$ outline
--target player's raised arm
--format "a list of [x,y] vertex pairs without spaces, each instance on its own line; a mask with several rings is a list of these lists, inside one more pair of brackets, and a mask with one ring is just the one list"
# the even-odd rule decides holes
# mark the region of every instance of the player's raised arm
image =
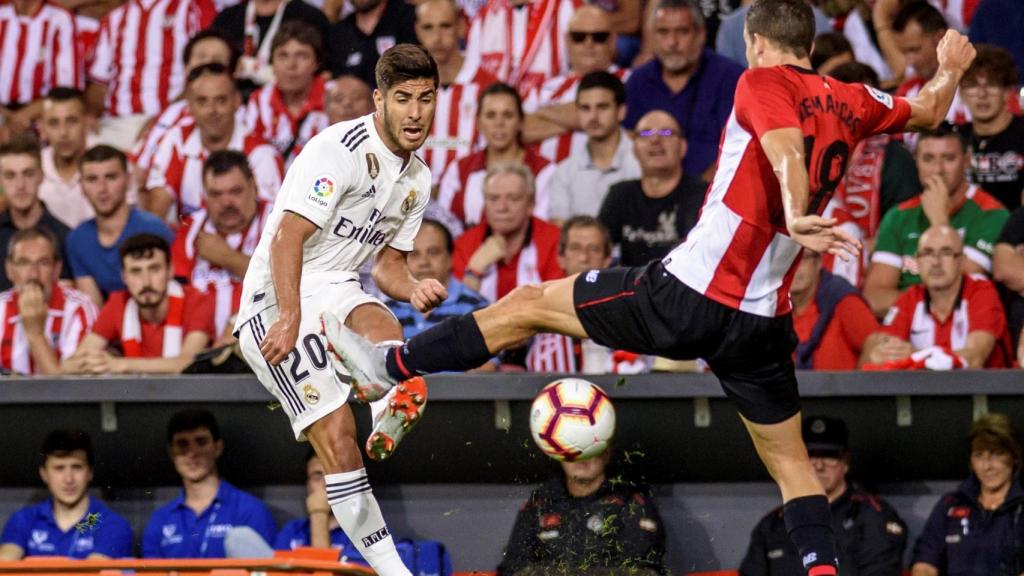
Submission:
[[301,316],[299,303],[300,299],[300,281],[303,257],[303,246],[306,240],[319,229],[316,225],[302,216],[286,211],[274,236],[270,249],[271,272],[280,312],[278,318],[270,328],[260,345],[260,350],[266,360],[273,365],[277,365],[286,358],[295,345],[298,335]]
[[975,58],[976,50],[965,36],[951,29],[941,39],[937,48],[939,67],[937,73],[921,90],[915,97],[907,99],[911,109],[911,116],[906,126],[907,130],[915,131],[934,129],[946,116],[956,93],[960,80]]

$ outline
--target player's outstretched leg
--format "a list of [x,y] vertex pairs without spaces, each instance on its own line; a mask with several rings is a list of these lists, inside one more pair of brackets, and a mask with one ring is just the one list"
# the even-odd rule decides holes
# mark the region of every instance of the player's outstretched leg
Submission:
[[838,572],[836,545],[831,526],[831,514],[829,502],[813,471],[801,434],[801,415],[797,414],[777,424],[758,424],[743,418],[744,423],[762,460],[780,488],[784,502],[783,517],[788,534],[797,548],[807,576],[835,576]]

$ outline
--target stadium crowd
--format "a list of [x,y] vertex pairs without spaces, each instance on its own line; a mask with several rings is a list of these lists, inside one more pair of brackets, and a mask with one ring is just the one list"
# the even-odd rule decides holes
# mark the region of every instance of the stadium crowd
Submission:
[[[715,161],[720,140],[731,137],[733,92],[746,64],[742,23],[749,1],[617,0],[8,0],[0,6],[0,294],[0,372],[30,375],[248,371],[238,356],[231,331],[245,272],[286,171],[308,140],[331,124],[373,112],[374,64],[381,53],[397,43],[419,42],[437,62],[440,75],[435,121],[421,155],[434,177],[430,206],[408,262],[414,275],[442,280],[450,295],[441,307],[424,317],[404,303],[388,301],[408,336],[446,318],[492,303],[518,286],[614,265],[635,265],[664,256],[694,226],[712,175],[730,166]],[[967,31],[979,50],[943,126],[919,137],[877,135],[852,150],[836,148],[815,170],[832,196],[824,210],[866,244],[861,260],[847,261],[805,251],[791,288],[799,368],[817,370],[1009,368],[1024,363],[1024,124],[1019,93],[1024,56],[1023,13],[1012,0],[824,0],[813,2],[819,35],[812,58],[817,72],[871,86],[876,99],[915,94],[937,70],[936,45],[947,27]],[[541,335],[517,351],[502,353],[479,370],[610,373],[700,369],[560,336]],[[922,547],[922,562],[945,562],[942,550]],[[90,451],[66,437],[62,454]],[[928,528],[942,531],[942,514]],[[1020,448],[1009,451],[1019,467]]]

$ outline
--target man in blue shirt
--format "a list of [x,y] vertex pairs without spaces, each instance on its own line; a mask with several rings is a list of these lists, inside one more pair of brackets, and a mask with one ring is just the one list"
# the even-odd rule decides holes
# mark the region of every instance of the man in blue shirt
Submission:
[[217,461],[223,452],[223,444],[217,422],[210,412],[203,410],[185,410],[172,416],[167,429],[168,449],[176,470],[183,482],[182,494],[153,513],[145,529],[142,542],[142,557],[147,558],[225,558],[224,538],[232,527],[248,526],[268,543],[275,541],[276,525],[267,507],[255,497],[238,489],[218,476]]
[[131,554],[133,542],[132,530],[127,521],[112,511],[101,501],[88,495],[89,484],[93,477],[93,452],[89,436],[85,432],[70,430],[56,430],[46,436],[41,451],[43,461],[40,467],[40,475],[50,494],[49,498],[38,504],[22,508],[10,517],[4,528],[0,544],[0,560],[18,560],[27,556],[64,556],[76,559],[97,559],[126,557]]
[[651,43],[655,58],[634,70],[627,83],[627,113],[623,126],[632,131],[639,119],[652,109],[670,110],[687,136],[689,149],[683,162],[685,172],[709,181],[717,153],[721,132],[732,110],[735,87],[744,69],[737,63],[705,47],[706,35],[703,14],[692,0],[659,0],[652,13],[650,25]]
[[121,151],[107,145],[98,145],[86,151],[80,163],[82,189],[96,214],[95,218],[85,221],[67,235],[68,261],[77,289],[87,294],[100,307],[111,292],[126,289],[122,279],[118,248],[125,239],[140,233],[151,233],[165,238],[169,244],[173,243],[174,235],[158,217],[128,204],[126,199],[130,176],[127,169],[127,159]]

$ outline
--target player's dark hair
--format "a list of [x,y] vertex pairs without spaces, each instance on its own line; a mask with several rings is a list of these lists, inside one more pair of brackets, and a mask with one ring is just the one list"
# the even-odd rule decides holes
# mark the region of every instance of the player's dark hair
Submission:
[[170,263],[170,249],[167,241],[162,237],[154,234],[146,233],[142,233],[131,236],[124,241],[118,249],[122,268],[126,258],[142,259],[151,257],[156,252],[161,252],[164,254],[166,263]]
[[104,144],[100,144],[87,149],[83,154],[79,161],[79,168],[88,163],[96,163],[105,162],[109,160],[117,160],[123,171],[127,172],[127,157],[122,151],[114,147]]
[[780,48],[801,58],[809,56],[813,44],[815,33],[814,15],[806,0],[757,0],[751,7],[745,18],[747,33],[751,35],[758,34],[775,44]]
[[699,5],[693,0],[659,0],[655,6],[655,8],[651,13],[651,18],[656,18],[657,11],[664,10],[670,10],[685,9],[691,12],[695,26],[699,29],[705,28],[705,19],[704,14]]
[[231,80],[232,87],[234,87],[234,83],[232,74],[228,67],[221,63],[217,62],[209,62],[198,66],[189,71],[187,77],[187,84],[190,85],[197,80],[205,76],[224,76]]
[[254,180],[254,175],[247,157],[243,152],[235,150],[224,149],[213,152],[209,155],[203,164],[203,176],[204,178],[210,175],[217,176],[226,174],[236,169],[240,171],[247,180]]
[[949,27],[941,11],[936,8],[926,0],[914,0],[902,6],[893,19],[892,28],[895,32],[902,33],[911,22],[916,22],[924,33],[930,34],[944,31]]
[[309,46],[313,51],[318,64],[323,63],[323,40],[320,31],[309,24],[299,20],[292,20],[283,23],[277,33],[274,37],[271,46],[271,60],[273,60],[273,54],[283,45],[292,40],[304,45]]
[[970,87],[978,84],[980,78],[984,78],[989,84],[1007,88],[1015,87],[1019,82],[1019,74],[1011,54],[1004,48],[989,44],[976,44],[976,56],[973,62],[964,75],[961,81],[961,87]]
[[1016,430],[1011,420],[1006,414],[996,413],[990,413],[980,418],[973,424],[968,437],[972,450],[976,448],[987,449],[995,449],[1005,451],[1012,455],[1014,462],[1014,470],[1019,473],[1021,469],[1022,457],[1022,447],[1018,438]]
[[48,91],[44,99],[51,102],[60,103],[76,101],[85,106],[85,99],[84,94],[80,89],[64,86],[56,86]]
[[610,255],[612,250],[612,243],[610,234],[608,229],[601,221],[594,217],[589,215],[576,215],[571,217],[563,223],[561,230],[558,247],[558,255],[564,256],[567,246],[569,238],[569,232],[575,228],[583,228],[592,227],[598,229],[602,236],[606,256]]
[[420,79],[430,79],[436,89],[439,84],[439,74],[436,62],[422,46],[408,43],[400,43],[389,49],[378,59],[375,70],[375,77],[378,89],[385,93],[394,86],[403,82]]
[[40,449],[40,466],[44,465],[49,457],[66,457],[79,450],[85,453],[87,463],[91,468],[94,464],[94,453],[90,436],[85,431],[70,429],[60,429],[49,432],[46,436]]
[[186,67],[191,59],[195,47],[200,43],[207,40],[218,40],[224,43],[229,49],[229,62],[227,63],[229,70],[235,70],[237,66],[237,61],[239,57],[239,52],[235,45],[234,41],[218,28],[210,27],[197,33],[189,39],[183,51],[183,63]]
[[517,90],[510,85],[500,82],[496,82],[483,89],[478,97],[477,110],[477,116],[482,112],[484,101],[487,97],[497,95],[506,95],[512,97],[515,103],[517,112],[520,119],[524,119],[524,114],[522,100]]
[[41,239],[45,240],[50,246],[54,261],[61,261],[61,256],[56,238],[48,228],[34,227],[19,230],[12,235],[8,242],[6,254],[7,260],[12,260],[15,249],[17,245],[23,242]]
[[814,40],[813,48],[810,54],[810,60],[812,68],[816,70],[823,64],[831,58],[847,53],[853,54],[853,50],[851,45],[845,35],[839,32],[828,32],[818,35]]
[[210,412],[204,409],[187,409],[175,413],[171,417],[167,424],[166,437],[168,445],[172,442],[174,435],[184,432],[188,432],[203,428],[208,429],[215,442],[221,438],[218,422],[214,415]]
[[877,72],[868,65],[858,62],[849,62],[836,67],[829,75],[839,81],[850,83],[861,83],[870,86],[878,89],[879,79]]
[[576,100],[578,101],[581,94],[587,90],[601,88],[608,90],[613,94],[616,105],[620,106],[625,104],[626,100],[626,92],[625,87],[621,80],[613,74],[602,70],[591,72],[583,76],[578,86],[576,94]]
[[449,255],[453,254],[454,248],[454,240],[451,231],[443,224],[437,220],[429,218],[423,218],[422,225],[428,225],[437,229],[443,236],[445,243],[445,249]]
[[958,142],[962,151],[966,153],[969,147],[968,136],[965,131],[947,121],[943,121],[939,126],[932,130],[920,131],[918,139],[918,148],[922,141],[929,139],[955,138]]
[[41,167],[41,150],[39,142],[31,133],[16,134],[6,142],[0,145],[0,159],[6,156],[25,155],[33,157],[37,165]]

